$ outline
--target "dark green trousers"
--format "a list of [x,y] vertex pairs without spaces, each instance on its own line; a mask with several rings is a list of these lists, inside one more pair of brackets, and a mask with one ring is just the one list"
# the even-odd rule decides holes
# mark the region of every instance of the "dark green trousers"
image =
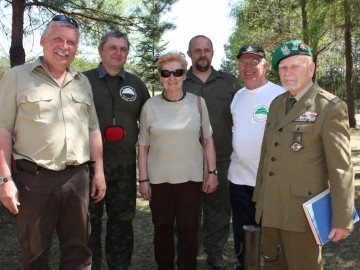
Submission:
[[205,253],[211,256],[213,254],[222,254],[224,247],[228,240],[230,230],[231,208],[229,196],[229,182],[227,178],[230,161],[228,162],[217,162],[217,168],[219,171],[218,180],[219,184],[216,191],[210,195],[203,194],[202,199],[202,221],[200,235],[202,245]]
[[91,201],[89,209],[92,229],[89,244],[93,257],[93,261],[92,270],[101,270],[102,260],[102,226],[104,208],[106,209],[107,217],[105,243],[105,255],[109,270],[124,270],[128,268],[130,264],[133,251],[134,239],[133,227],[132,222],[135,214],[136,206],[136,164],[128,165],[105,165],[104,168],[107,187],[105,198],[101,201],[95,204]]

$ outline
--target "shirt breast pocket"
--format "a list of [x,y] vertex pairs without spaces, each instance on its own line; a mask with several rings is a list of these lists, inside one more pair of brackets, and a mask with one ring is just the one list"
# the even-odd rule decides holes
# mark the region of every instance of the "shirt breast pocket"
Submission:
[[82,93],[72,93],[71,96],[72,96],[72,100],[74,104],[74,112],[77,113],[78,113],[78,117],[84,116],[85,117],[83,120],[84,122],[88,122],[89,114],[89,109],[91,105],[91,101],[89,97]]
[[55,106],[53,100],[55,99],[48,93],[40,93],[33,91],[26,93],[20,98],[19,103],[19,116],[29,119],[39,120],[40,119],[48,119],[53,117],[56,112]]

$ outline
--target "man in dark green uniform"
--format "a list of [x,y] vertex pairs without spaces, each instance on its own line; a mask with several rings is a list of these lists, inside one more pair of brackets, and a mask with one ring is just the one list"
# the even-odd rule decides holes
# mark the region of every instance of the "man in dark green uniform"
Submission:
[[214,173],[219,173],[218,177],[219,185],[216,192],[203,196],[203,207],[202,211],[203,217],[200,236],[201,236],[202,245],[207,255],[207,263],[214,269],[225,269],[222,251],[228,239],[230,228],[231,208],[229,198],[229,191],[227,178],[230,161],[230,156],[232,152],[232,118],[230,110],[230,104],[235,93],[240,87],[239,83],[232,75],[222,72],[216,71],[211,65],[212,58],[214,53],[211,40],[207,36],[200,35],[192,38],[189,43],[188,55],[191,59],[192,65],[188,71],[183,87],[185,91],[204,97],[209,113],[210,120],[213,130],[213,135],[217,158],[217,169]]
[[92,229],[89,245],[93,255],[93,264],[92,269],[101,269],[102,256],[101,239],[103,210],[105,204],[108,219],[107,224],[105,246],[105,252],[108,268],[120,270],[127,269],[131,262],[134,238],[132,222],[136,207],[136,151],[135,146],[138,139],[138,121],[143,104],[150,96],[148,90],[145,85],[139,78],[124,70],[130,46],[127,35],[114,29],[102,36],[98,49],[102,60],[98,68],[84,72],[92,86],[94,100],[104,144],[104,169],[107,187],[105,199],[98,203],[90,205],[90,213]]
[[348,236],[353,226],[354,189],[347,105],[339,98],[319,87],[317,83],[312,81],[315,72],[315,68],[310,48],[301,41],[295,40],[283,44],[274,51],[272,59],[273,70],[278,71],[283,87],[288,91],[275,98],[271,104],[267,118],[253,199],[256,203],[256,222],[262,225],[262,236],[265,270],[276,270],[280,269],[299,270],[308,269],[317,270],[324,269],[321,256],[322,248],[316,244],[303,210],[302,204],[326,189],[330,187],[332,206],[332,228],[328,236],[331,241],[336,242]]

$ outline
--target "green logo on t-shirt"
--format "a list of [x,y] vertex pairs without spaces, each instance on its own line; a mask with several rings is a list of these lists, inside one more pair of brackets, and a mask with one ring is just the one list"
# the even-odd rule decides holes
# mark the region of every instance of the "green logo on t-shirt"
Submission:
[[254,109],[253,118],[256,123],[265,123],[267,119],[268,109],[269,108],[265,105],[259,105]]

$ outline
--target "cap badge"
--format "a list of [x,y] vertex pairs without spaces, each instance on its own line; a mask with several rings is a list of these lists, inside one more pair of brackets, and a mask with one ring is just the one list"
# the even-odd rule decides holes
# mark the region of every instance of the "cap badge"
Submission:
[[284,44],[281,48],[281,52],[282,50],[283,55],[287,55],[291,53],[290,52],[289,48],[285,45]]
[[301,50],[305,51],[306,49],[306,44],[305,43],[301,43],[299,46]]
[[251,46],[250,46],[245,50],[249,52],[255,51],[254,50],[252,46]]
[[297,45],[294,41],[292,44],[292,46],[291,50],[296,50],[294,51],[298,50],[298,43]]
[[313,103],[311,99],[309,98],[305,100],[305,105],[306,107],[310,107]]

